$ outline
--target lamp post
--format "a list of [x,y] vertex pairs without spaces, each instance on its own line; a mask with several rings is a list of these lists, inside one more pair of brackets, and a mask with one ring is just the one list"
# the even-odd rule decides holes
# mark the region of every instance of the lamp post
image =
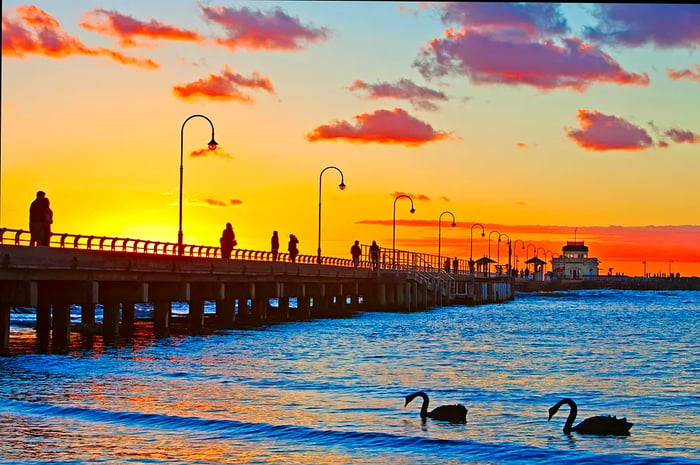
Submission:
[[673,259],[669,259],[669,277],[672,277],[671,270],[671,266],[673,262]]
[[214,126],[211,120],[206,116],[199,114],[194,114],[185,119],[181,127],[180,150],[179,184],[179,218],[178,241],[178,255],[182,255],[184,251],[183,239],[182,222],[183,184],[183,157],[184,135],[184,128],[186,123],[192,118],[199,117],[206,119],[210,124],[212,132],[210,141],[208,145],[209,150],[215,150],[219,144],[215,141],[214,134]]
[[[495,233],[500,235],[500,233],[499,232],[494,230],[495,231],[491,231],[488,236],[488,258],[491,259],[490,252],[490,245],[491,235]],[[490,277],[490,261],[487,265],[488,269],[487,267],[488,274]]]
[[415,211],[413,200],[409,195],[405,194],[401,194],[396,196],[393,203],[393,219],[392,226],[393,224],[392,233],[392,249],[393,261],[392,266],[396,267],[396,244],[395,246],[396,236],[395,232],[396,226],[396,204],[397,200],[403,197],[409,199],[411,203],[410,213],[413,214]]
[[485,235],[485,230],[483,225],[479,223],[475,223],[471,226],[470,231],[470,260],[472,260],[473,256],[473,229],[476,225],[477,226],[481,227],[482,231],[482,237],[486,236]]
[[501,237],[504,236],[507,238],[508,250],[508,265],[507,269],[510,274],[511,262],[511,252],[512,252],[510,239],[508,235],[504,233],[500,234],[499,234],[498,255],[498,261],[500,261],[500,247]]
[[[530,257],[529,254],[529,250],[530,246],[532,246],[534,251],[536,249],[536,245],[534,244],[528,244],[526,247],[526,259],[527,261]],[[529,271],[529,263],[527,266],[527,267]]]
[[341,181],[338,187],[340,190],[344,190],[346,186],[344,183],[344,177],[342,171],[338,168],[334,166],[328,166],[321,170],[319,177],[318,212],[318,236],[317,259],[317,263],[321,265],[321,197],[322,177],[325,171],[329,169],[334,169],[339,172],[341,177]]
[[646,278],[647,276],[646,267],[647,263],[645,259],[642,263],[643,265],[643,277]]
[[453,213],[449,211],[445,211],[440,214],[438,221],[438,258],[439,256],[438,263],[438,267],[442,267],[441,252],[441,219],[444,214],[450,214],[452,217],[452,224],[451,222],[452,227],[456,227],[456,221],[455,217]]
[[[514,245],[517,245],[517,242],[521,242],[521,249],[525,249],[524,241],[517,239],[514,241]],[[518,268],[518,261],[517,252],[514,252],[515,258],[516,268],[516,272]]]

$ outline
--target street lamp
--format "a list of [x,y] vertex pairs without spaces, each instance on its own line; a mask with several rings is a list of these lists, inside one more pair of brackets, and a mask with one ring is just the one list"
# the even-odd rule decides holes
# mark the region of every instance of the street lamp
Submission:
[[[528,244],[526,247],[526,262],[528,258],[529,260],[529,249],[531,245],[533,248],[533,252],[536,248],[536,245],[534,244]],[[526,267],[529,271],[529,264],[527,264]]]
[[199,117],[206,119],[210,124],[212,132],[211,139],[208,145],[209,150],[215,150],[219,144],[215,141],[214,134],[214,126],[211,120],[206,116],[199,114],[194,114],[185,119],[181,128],[180,153],[179,182],[179,218],[178,241],[178,255],[182,255],[184,251],[183,239],[182,222],[183,174],[183,156],[184,134],[184,128],[186,123],[192,118]]
[[[491,231],[488,236],[488,256],[489,260],[491,258],[490,253],[490,244],[491,236],[494,232],[495,233],[500,235],[500,232],[493,230],[495,231]],[[488,266],[487,271],[488,269],[488,274],[490,277],[490,262],[486,265]],[[499,236],[499,240],[500,242],[500,238]]]
[[453,213],[449,211],[445,211],[440,214],[438,222],[438,233],[439,231],[438,240],[438,267],[442,266],[441,253],[441,219],[444,214],[450,214],[452,217],[452,224],[451,222],[452,227],[456,227],[456,221],[455,217]]
[[[512,243],[517,246],[517,242],[520,241],[521,243],[521,249],[525,249],[524,241],[517,239]],[[518,263],[517,252],[514,252],[515,258],[516,268],[516,272],[518,268]]]
[[396,248],[395,244],[396,238],[395,230],[396,224],[396,204],[397,200],[403,197],[408,198],[411,203],[411,207],[410,212],[412,215],[415,211],[413,200],[409,195],[405,194],[400,194],[395,197],[393,205],[393,218],[392,241],[393,261],[392,266],[396,266]]
[[671,264],[673,263],[673,259],[669,259],[669,277],[672,277],[671,270]]
[[476,225],[477,226],[481,227],[482,231],[482,237],[486,236],[485,235],[484,225],[480,224],[481,223],[476,223],[471,226],[470,231],[470,260],[472,260],[473,256],[473,229]]
[[499,239],[497,259],[500,263],[500,247],[501,237],[504,236],[507,238],[508,250],[508,267],[507,269],[510,274],[511,262],[511,243],[510,239],[508,235],[504,233],[501,234],[499,234]]
[[340,190],[344,190],[346,186],[344,183],[344,177],[342,171],[338,168],[334,166],[327,166],[320,172],[319,179],[319,192],[318,196],[319,200],[318,205],[318,236],[317,259],[317,263],[321,265],[321,195],[322,177],[325,171],[329,169],[334,169],[339,172],[341,177],[341,181],[338,187]]

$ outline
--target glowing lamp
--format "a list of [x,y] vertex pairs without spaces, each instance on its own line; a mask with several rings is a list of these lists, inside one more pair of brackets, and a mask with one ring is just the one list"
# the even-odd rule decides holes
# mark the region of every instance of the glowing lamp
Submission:
[[339,187],[340,190],[344,190],[346,187],[346,185],[341,180],[341,182],[338,187]]
[[216,149],[219,144],[215,141],[213,137],[212,137],[211,141],[208,144],[209,151],[210,150],[216,150]]

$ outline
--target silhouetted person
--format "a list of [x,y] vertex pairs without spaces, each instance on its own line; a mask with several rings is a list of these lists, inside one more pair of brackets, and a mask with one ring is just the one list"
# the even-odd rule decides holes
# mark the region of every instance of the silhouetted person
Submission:
[[380,248],[374,240],[369,248],[369,252],[371,264],[374,271],[377,271],[379,268],[380,252]]
[[475,271],[475,262],[471,257],[468,262],[469,269],[470,273],[471,274],[473,275]]
[[458,272],[458,270],[459,262],[457,257],[455,257],[453,261],[453,271],[456,275]]
[[45,196],[46,204],[46,209],[44,215],[44,241],[43,245],[50,246],[50,241],[52,233],[51,229],[53,221],[53,212],[50,207],[49,199]]
[[223,259],[230,259],[233,248],[235,244],[235,235],[234,231],[230,222],[228,222],[225,227],[220,238],[221,255]]
[[299,251],[297,245],[300,242],[294,234],[289,234],[288,251],[291,263],[295,263],[296,258],[299,253]]
[[35,200],[31,203],[29,213],[30,245],[35,246],[44,245],[46,241],[45,236],[45,223],[46,211],[48,208],[48,201],[45,192],[40,190],[36,194]]
[[272,260],[273,262],[277,261],[278,254],[279,250],[279,245],[280,247],[279,240],[278,231],[274,230],[271,239],[271,246]]
[[445,272],[450,273],[450,259],[448,258],[446,258],[444,264],[444,268]]
[[351,246],[350,251],[352,258],[354,268],[359,266],[360,258],[362,253],[360,245],[358,240],[355,240],[353,245]]

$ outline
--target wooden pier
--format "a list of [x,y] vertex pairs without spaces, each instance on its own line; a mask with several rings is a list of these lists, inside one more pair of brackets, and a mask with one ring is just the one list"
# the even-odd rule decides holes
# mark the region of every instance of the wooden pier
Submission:
[[[383,264],[375,271],[367,261],[355,268],[349,260],[325,257],[321,264],[302,258],[300,263],[273,261],[262,252],[249,254],[243,258],[229,260],[193,253],[184,256],[118,247],[87,248],[77,240],[62,247],[31,247],[18,241],[10,244],[0,236],[0,353],[10,353],[10,309],[14,307],[31,307],[36,309],[36,337],[55,348],[68,347],[71,333],[79,327],[99,326],[106,341],[133,332],[136,303],[152,304],[152,326],[156,338],[169,335],[172,328],[173,304],[181,301],[189,304],[186,325],[188,333],[202,333],[205,322],[204,302],[213,302],[215,306],[214,327],[223,329],[282,321],[344,316],[356,311],[418,311],[437,306],[458,304],[471,305],[505,301],[513,298],[514,288],[510,279],[504,276],[488,277],[448,273],[436,267],[401,264]],[[81,308],[80,324],[71,323],[70,309],[73,304]],[[101,305],[103,317],[100,325],[95,324],[95,308]],[[290,307],[290,299],[297,302]]]

